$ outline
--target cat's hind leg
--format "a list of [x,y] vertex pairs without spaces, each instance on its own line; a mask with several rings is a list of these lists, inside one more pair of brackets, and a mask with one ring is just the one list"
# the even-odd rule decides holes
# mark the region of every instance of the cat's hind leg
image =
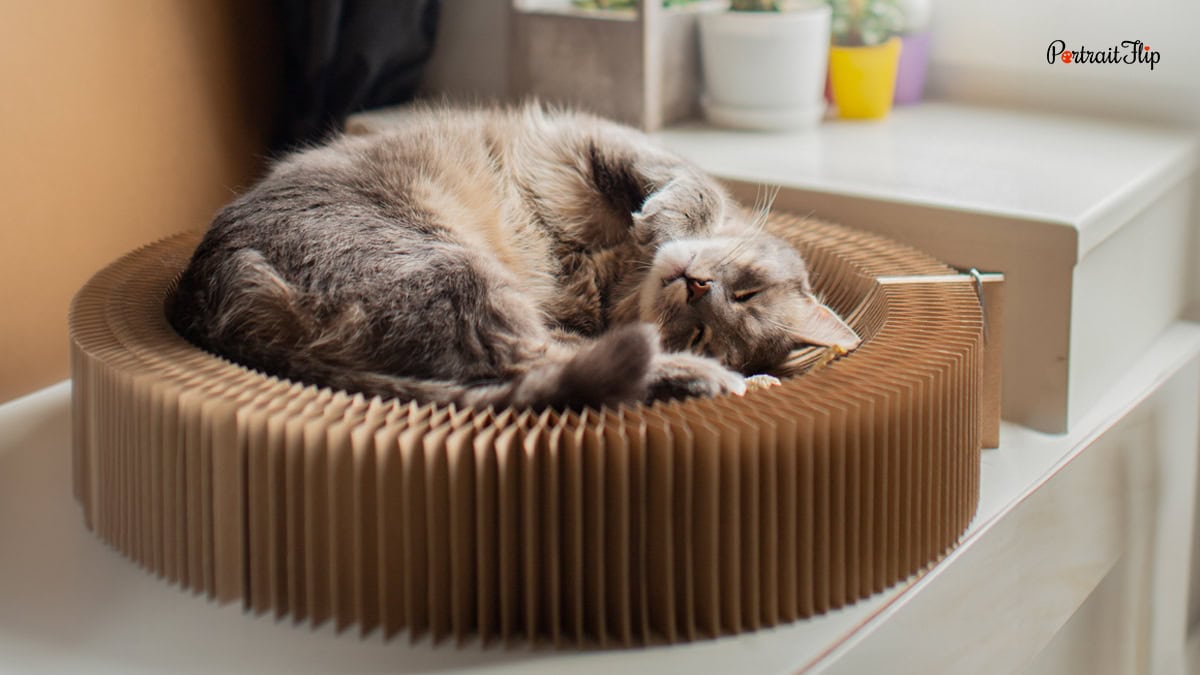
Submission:
[[659,351],[658,335],[651,326],[625,326],[594,339],[565,340],[544,324],[544,315],[505,266],[476,248],[444,242],[413,266],[398,264],[395,272],[403,278],[378,291],[390,298],[386,314],[391,320],[384,333],[389,336],[388,353],[378,369],[393,375],[454,382],[460,387],[451,400],[461,405],[530,408],[596,408],[644,400],[648,392],[650,368]]
[[559,409],[591,407],[595,409],[646,400],[649,394],[650,374],[658,356],[658,339],[653,327],[639,324],[623,326],[594,339],[565,348],[561,345],[550,347],[545,356],[526,365],[525,371],[506,383],[471,387],[465,390],[460,397],[462,403],[478,406],[499,404],[540,409],[548,407]]

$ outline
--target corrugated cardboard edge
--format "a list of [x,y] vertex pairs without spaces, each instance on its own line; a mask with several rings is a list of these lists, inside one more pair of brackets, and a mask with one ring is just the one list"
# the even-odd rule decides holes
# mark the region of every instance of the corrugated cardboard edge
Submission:
[[269,378],[196,349],[169,329],[162,308],[200,235],[180,235],[135,251],[97,274],[77,295],[71,307],[74,488],[88,525],[112,546],[160,577],[223,602],[240,599],[248,609],[307,621],[436,639],[544,640],[561,645],[639,645],[711,637],[769,626],[834,609],[894,584],[935,561],[954,545],[974,514],[979,494],[979,460],[988,396],[983,313],[972,279],[893,241],[836,226],[777,213],[770,228],[803,250],[816,287],[865,339],[858,351],[837,360],[815,347],[796,351],[785,367],[783,385],[737,397],[538,415],[516,410],[466,410],[365,398]]

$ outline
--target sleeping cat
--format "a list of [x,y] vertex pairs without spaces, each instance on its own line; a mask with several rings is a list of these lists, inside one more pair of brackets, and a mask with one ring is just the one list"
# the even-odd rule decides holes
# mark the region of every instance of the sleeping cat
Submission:
[[264,373],[365,394],[467,406],[592,407],[658,399],[745,392],[744,375],[769,371],[801,343],[855,347],[859,340],[852,330],[814,297],[804,262],[794,248],[761,230],[766,213],[752,215],[733,202],[714,180],[631,129],[582,114],[550,111],[532,104],[508,110],[424,109],[396,128],[365,136],[346,136],[280,160],[266,177],[218,213],[189,263],[167,308],[171,325],[194,344]]

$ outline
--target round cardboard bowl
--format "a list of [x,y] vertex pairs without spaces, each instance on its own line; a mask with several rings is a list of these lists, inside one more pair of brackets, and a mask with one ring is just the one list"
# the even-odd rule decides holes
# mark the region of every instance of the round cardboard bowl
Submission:
[[357,396],[267,377],[197,349],[170,330],[162,309],[200,234],[178,235],[134,251],[95,275],[71,305],[74,489],[90,528],[133,561],[174,583],[223,602],[241,600],[249,611],[384,632],[507,641],[521,639],[585,646],[624,646],[697,639],[789,622],[850,603],[920,571],[952,547],[974,514],[979,490],[979,382],[983,324],[972,284],[945,282],[949,268],[914,250],[879,237],[778,213],[769,227],[802,249],[825,300],[865,338],[858,350],[839,359],[816,347],[793,352],[781,386],[721,398],[568,413],[458,409]]

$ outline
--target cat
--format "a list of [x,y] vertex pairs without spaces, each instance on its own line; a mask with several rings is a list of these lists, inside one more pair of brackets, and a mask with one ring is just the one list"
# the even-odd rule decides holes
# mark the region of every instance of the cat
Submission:
[[423,108],[392,129],[361,136],[344,135],[279,160],[266,176],[216,214],[167,303],[168,320],[178,333],[201,348],[266,374],[372,396],[481,407],[578,408],[745,392],[745,375],[770,371],[801,343],[853,348],[860,342],[854,331],[814,296],[804,261],[794,248],[763,231],[766,213],[751,213],[735,203],[713,178],[629,128],[588,115],[531,104],[500,109]]

